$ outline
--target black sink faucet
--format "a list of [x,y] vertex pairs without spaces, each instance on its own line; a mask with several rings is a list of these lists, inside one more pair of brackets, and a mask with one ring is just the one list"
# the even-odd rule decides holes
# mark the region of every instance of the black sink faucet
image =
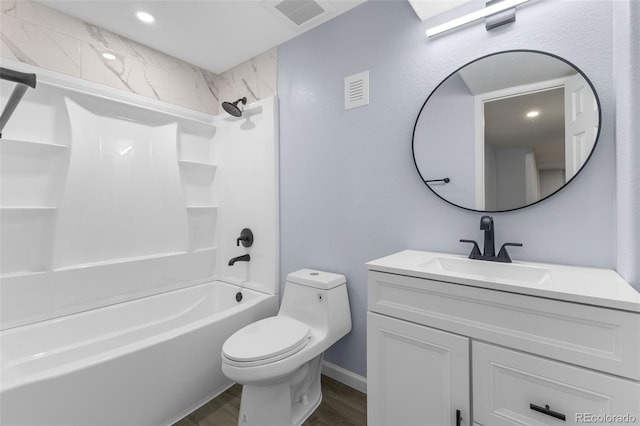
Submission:
[[496,257],[495,252],[494,224],[492,216],[482,216],[480,222],[480,229],[484,231],[484,251],[481,253],[479,248],[477,242],[473,240],[461,239],[459,242],[472,243],[474,246],[468,258],[472,259],[510,263],[512,262],[510,257],[506,249],[507,246],[513,246],[522,247],[522,243],[504,243]]
[[229,260],[228,265],[231,266],[235,263],[239,261],[250,261],[250,256],[249,254],[245,254],[245,255],[238,256],[233,258]]
[[480,222],[480,229],[484,231],[484,247],[483,256],[495,256],[494,230],[493,218],[490,216],[482,216]]

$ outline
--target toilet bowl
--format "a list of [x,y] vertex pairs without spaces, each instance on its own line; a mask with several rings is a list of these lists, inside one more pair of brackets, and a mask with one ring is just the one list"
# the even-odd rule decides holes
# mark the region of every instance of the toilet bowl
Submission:
[[277,315],[251,324],[241,329],[228,338],[222,347],[222,370],[227,377],[243,386],[238,424],[269,426],[299,425],[316,409],[321,400],[320,377],[323,352],[351,330],[351,317],[344,275],[306,269],[291,273],[287,277],[281,306]]

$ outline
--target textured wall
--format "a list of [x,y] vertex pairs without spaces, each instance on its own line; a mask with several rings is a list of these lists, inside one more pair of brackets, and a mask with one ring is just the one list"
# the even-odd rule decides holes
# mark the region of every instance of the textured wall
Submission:
[[614,65],[617,91],[616,108],[617,171],[617,214],[616,218],[617,232],[617,271],[640,292],[640,118],[640,2],[631,0],[614,2]]
[[[422,110],[416,123],[413,146],[416,163],[424,179],[439,179],[447,177],[452,180],[447,184],[432,184],[431,188],[438,194],[452,203],[473,209],[476,204],[475,195],[475,157],[467,153],[473,153],[475,149],[475,126],[474,122],[475,108],[475,99],[460,76],[454,75],[441,85]],[[452,117],[459,117],[458,124],[453,129],[448,124]]]
[[[275,95],[276,79],[276,48],[272,49],[218,76],[210,72],[90,24],[84,22],[29,0],[1,0],[0,31],[0,57],[12,59],[51,70],[210,114],[217,114],[221,101],[244,96],[251,102]],[[107,60],[102,56],[102,52],[110,52],[116,56],[116,60]]]
[[[517,23],[487,32],[481,22],[436,39],[425,39],[426,23],[419,21],[406,1],[369,1],[345,14],[278,47],[278,91],[280,100],[281,170],[281,274],[306,266],[347,274],[354,330],[327,353],[326,359],[363,376],[366,372],[366,310],[367,302],[366,261],[408,248],[467,254],[468,247],[457,242],[459,238],[480,239],[479,221],[481,214],[464,211],[444,203],[425,188],[412,164],[411,133],[418,110],[432,89],[453,70],[478,57],[502,50],[522,48],[546,51],[568,59],[588,75],[600,96],[603,115],[601,136],[591,160],[579,176],[558,194],[524,210],[494,214],[497,242],[523,242],[524,248],[511,250],[514,259],[614,268],[616,264],[616,183],[614,125],[615,97],[613,61],[613,1],[592,1],[534,2],[518,10]],[[344,111],[343,106],[343,77],[369,69],[371,84],[371,105]],[[478,5],[473,3],[460,7],[464,10]]]

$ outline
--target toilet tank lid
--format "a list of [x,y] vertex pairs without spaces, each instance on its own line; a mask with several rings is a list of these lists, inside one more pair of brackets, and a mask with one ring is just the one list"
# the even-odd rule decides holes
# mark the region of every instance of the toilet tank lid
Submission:
[[344,275],[309,269],[302,269],[288,274],[287,281],[290,282],[326,290],[331,289],[340,285],[346,283],[346,278]]

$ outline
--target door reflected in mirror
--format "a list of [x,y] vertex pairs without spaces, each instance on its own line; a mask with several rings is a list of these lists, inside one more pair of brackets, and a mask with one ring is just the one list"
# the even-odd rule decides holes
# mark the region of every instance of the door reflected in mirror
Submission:
[[464,66],[447,77],[430,95],[420,111],[415,125],[413,137],[413,155],[419,174],[431,190],[446,201],[466,209],[481,211],[509,211],[533,204],[559,191],[581,170],[593,151],[600,127],[600,113],[598,99],[589,81],[577,68],[556,56],[534,51],[507,51],[481,58]]

